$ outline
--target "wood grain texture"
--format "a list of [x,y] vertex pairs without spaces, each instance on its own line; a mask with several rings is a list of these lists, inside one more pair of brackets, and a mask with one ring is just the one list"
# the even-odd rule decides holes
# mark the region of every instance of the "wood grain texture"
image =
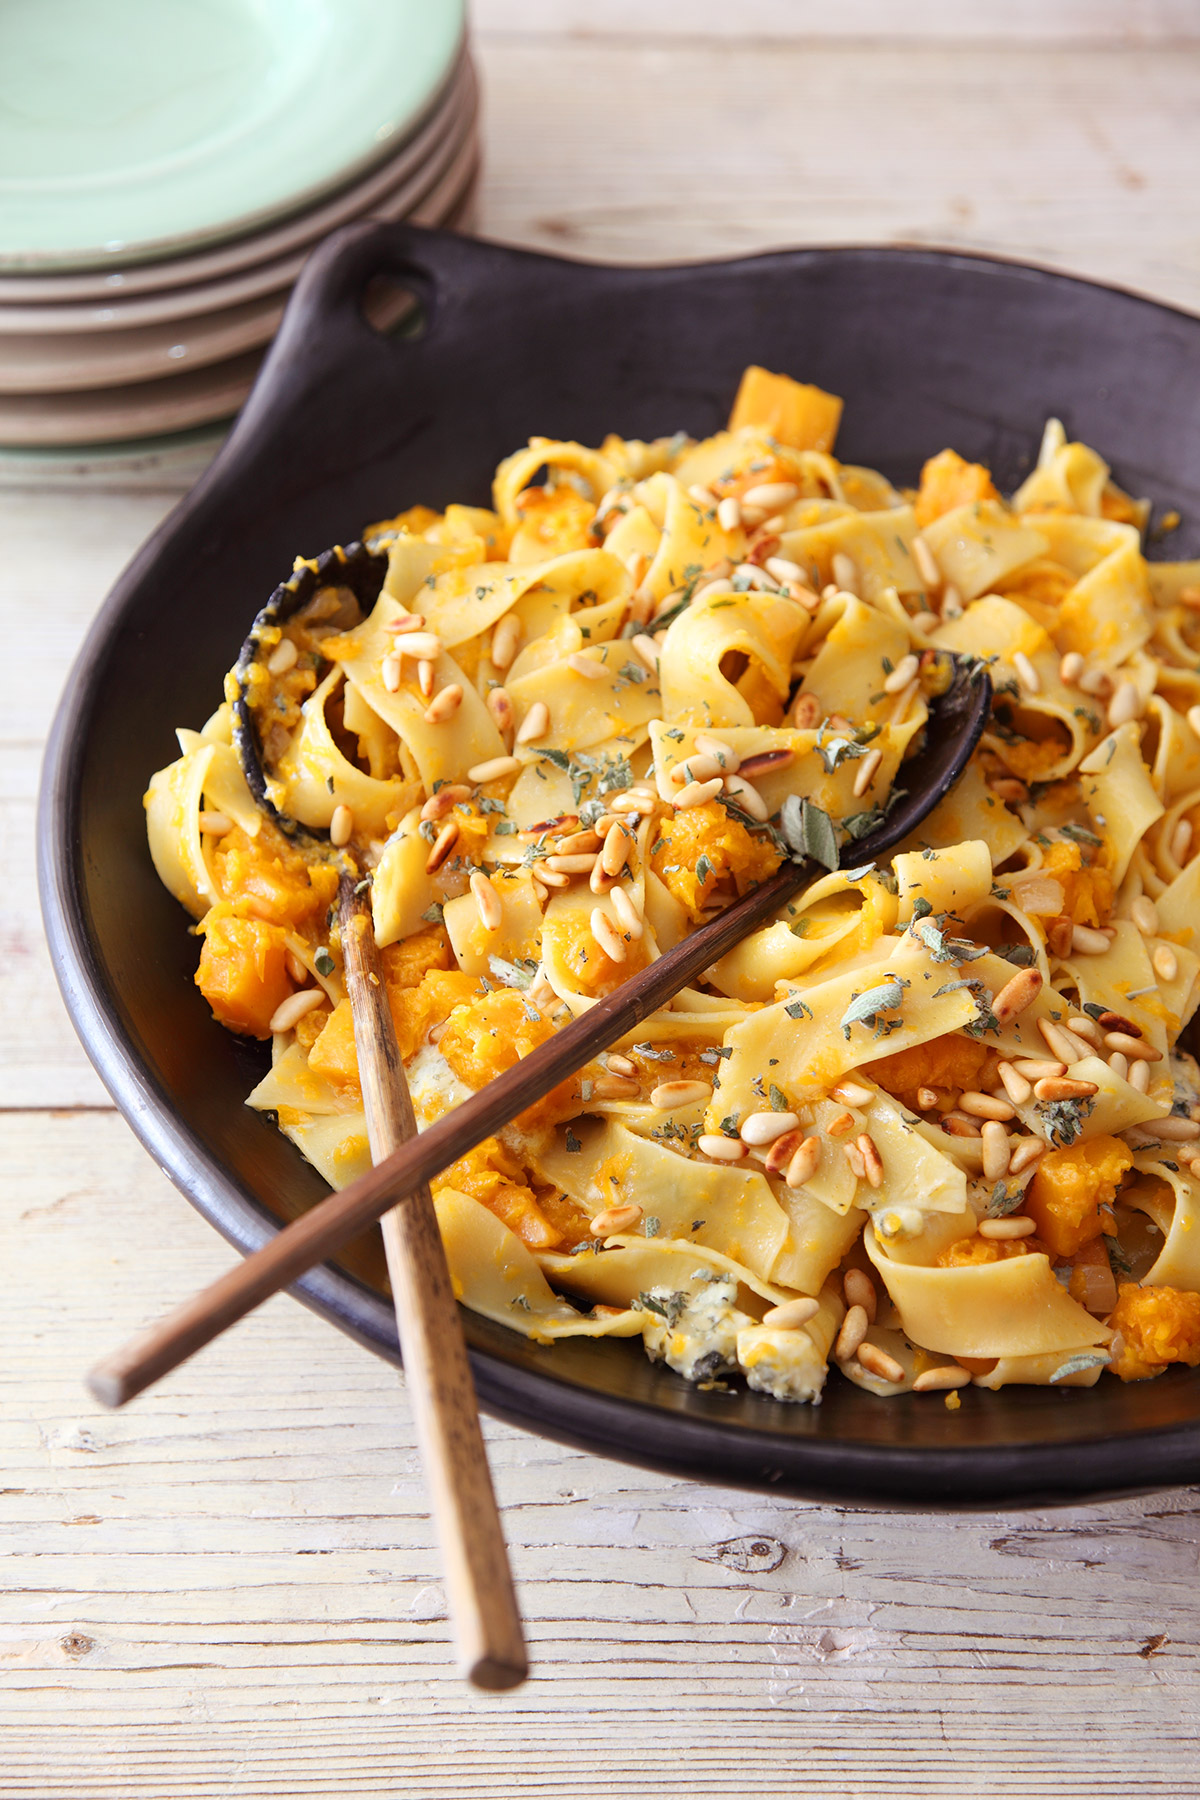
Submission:
[[[52,479],[27,462],[0,499],[6,656],[0,664],[0,951],[0,1153],[6,1307],[0,1313],[0,1800],[279,1800],[279,1796],[494,1800],[672,1793],[713,1800],[784,1794],[900,1800],[1197,1800],[1200,1695],[1200,1498],[1196,1491],[1040,1514],[917,1517],[786,1503],[642,1474],[485,1424],[536,1671],[523,1691],[493,1700],[453,1681],[443,1596],[410,1425],[392,1371],[287,1299],[277,1298],[124,1414],[103,1414],[82,1394],[81,1371],[117,1337],[158,1315],[166,1297],[225,1268],[229,1251],[175,1194],[112,1112],[105,1101],[55,997],[32,889],[32,819],[40,741],[61,676],[107,583],[170,504],[187,462],[76,462]],[[918,238],[1058,262],[1200,308],[1200,246],[1190,179],[1198,158],[1197,66],[1190,4],[914,0],[902,13],[882,0],[745,0],[735,10],[708,0],[475,0],[489,121],[481,230],[498,238],[624,259],[731,253],[791,242]]]

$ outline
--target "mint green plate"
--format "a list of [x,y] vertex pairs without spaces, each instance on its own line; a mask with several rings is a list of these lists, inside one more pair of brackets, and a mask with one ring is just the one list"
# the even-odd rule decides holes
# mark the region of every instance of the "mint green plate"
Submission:
[[10,272],[110,267],[173,255],[240,236],[304,208],[393,155],[434,103],[453,68],[464,32],[464,0],[4,0],[0,7],[0,269]]

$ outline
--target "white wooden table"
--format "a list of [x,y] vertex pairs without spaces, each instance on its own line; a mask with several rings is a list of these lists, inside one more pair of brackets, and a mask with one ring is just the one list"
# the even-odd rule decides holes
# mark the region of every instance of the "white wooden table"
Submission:
[[[99,1413],[79,1384],[90,1359],[227,1263],[228,1250],[170,1188],[111,1109],[62,1015],[40,935],[33,879],[33,813],[41,740],[79,637],[112,578],[195,472],[195,459],[90,467],[53,479],[11,467],[0,480],[0,844],[3,1310],[0,1314],[0,1800],[279,1800],[285,1796],[699,1796],[1079,1797],[1200,1796],[1196,1492],[1062,1512],[918,1519],[781,1502],[647,1476],[498,1427],[488,1432],[534,1659],[534,1679],[507,1698],[467,1694],[450,1675],[444,1604],[403,1392],[394,1372],[282,1297],[122,1415]],[[683,257],[797,242],[912,240],[968,245],[1039,259],[1138,286],[1200,311],[1200,41],[1189,0],[990,0],[909,5],[864,0],[823,9],[800,0],[477,0],[488,118],[482,229],[491,236],[607,258]]]

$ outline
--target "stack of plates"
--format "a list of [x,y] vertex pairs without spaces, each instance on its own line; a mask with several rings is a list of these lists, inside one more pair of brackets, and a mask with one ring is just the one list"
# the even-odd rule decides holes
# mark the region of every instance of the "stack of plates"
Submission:
[[336,226],[364,217],[453,225],[465,221],[477,166],[477,89],[465,41],[463,0],[104,0],[14,0],[0,8],[0,447],[65,446],[125,440],[181,430],[230,416],[244,399],[300,267],[315,243]]

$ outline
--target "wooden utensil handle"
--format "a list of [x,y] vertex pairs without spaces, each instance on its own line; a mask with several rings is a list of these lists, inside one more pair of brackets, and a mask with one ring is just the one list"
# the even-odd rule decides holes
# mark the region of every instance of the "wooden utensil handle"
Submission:
[[[476,1686],[497,1691],[518,1685],[527,1675],[527,1657],[502,1529],[490,1476],[464,1338],[429,1186],[424,1182],[381,1220],[408,1392],[441,1549],[461,1674]],[[339,906],[346,985],[350,997],[369,1138],[374,1161],[382,1162],[418,1131],[377,956],[369,913],[356,904],[351,878],[343,875]]]

